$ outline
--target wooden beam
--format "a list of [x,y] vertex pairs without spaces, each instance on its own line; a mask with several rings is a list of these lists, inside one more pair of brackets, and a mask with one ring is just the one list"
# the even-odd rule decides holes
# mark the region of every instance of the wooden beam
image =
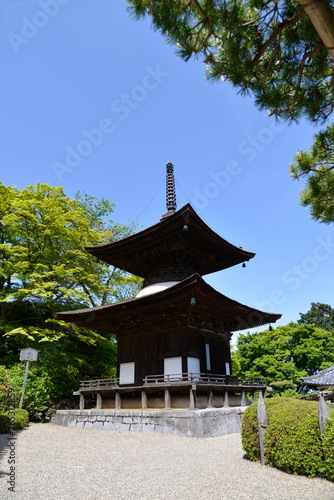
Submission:
[[241,406],[246,406],[246,397],[245,390],[242,390],[241,395]]
[[164,393],[165,399],[165,409],[169,409],[171,408],[171,404],[170,393],[168,389],[165,389]]
[[213,391],[211,388],[208,392],[208,397],[207,408],[213,408]]
[[189,392],[190,397],[189,404],[189,409],[195,409],[195,391],[191,388]]
[[141,401],[142,409],[147,409],[147,395],[144,389],[143,391],[142,389],[141,394]]
[[121,399],[120,394],[117,390],[115,393],[115,409],[121,409]]
[[258,426],[259,440],[260,450],[261,464],[264,465],[265,463],[265,432],[268,426],[267,416],[266,409],[262,395],[262,393],[259,394],[259,399],[257,411]]
[[229,402],[228,391],[229,390],[225,389],[224,394],[224,407],[227,408],[229,407]]

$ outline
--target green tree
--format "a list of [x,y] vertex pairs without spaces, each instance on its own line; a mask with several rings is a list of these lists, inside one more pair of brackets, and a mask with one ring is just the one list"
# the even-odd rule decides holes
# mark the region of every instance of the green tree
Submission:
[[306,324],[310,325],[311,324],[315,325],[318,328],[332,332],[334,331],[334,309],[330,305],[317,302],[318,303],[311,303],[311,309],[306,313],[300,313],[300,319],[296,321],[299,325]]
[[294,163],[290,165],[290,170],[291,176],[295,179],[305,179],[306,183],[306,187],[302,192],[300,197],[302,205],[310,208],[311,217],[316,220],[325,223],[332,223],[334,220],[334,159],[333,155],[334,147],[334,124],[331,124],[324,130],[315,135],[313,144],[310,151],[301,151],[294,156]]
[[[56,319],[55,311],[101,305],[132,296],[139,290],[141,280],[94,258],[84,250],[86,246],[113,241],[133,233],[135,225],[124,226],[114,223],[110,218],[114,206],[110,201],[79,193],[72,199],[65,195],[63,189],[39,183],[21,190],[0,184],[0,362],[3,366],[0,375],[0,384],[5,386],[6,380],[16,389],[19,398],[25,368],[18,360],[19,349],[29,346],[39,349],[39,355],[31,370],[30,385],[28,378],[26,406],[31,410],[41,406],[44,399],[48,397],[70,396],[82,379],[107,378],[115,375],[116,347],[112,333],[105,335],[89,329],[67,324]],[[10,368],[10,372],[4,372],[4,367]]]
[[0,256],[1,260],[0,289],[1,319],[14,320],[19,311],[26,310],[38,311],[47,316],[53,311],[81,306],[101,305],[134,293],[139,288],[140,280],[106,264],[95,259],[84,250],[85,246],[108,242],[132,233],[135,226],[126,227],[118,225],[107,219],[113,210],[113,204],[107,199],[98,200],[93,197],[79,193],[75,199],[70,199],[60,186],[56,188],[39,183],[35,186],[29,186],[21,191],[16,188],[0,184]]
[[334,364],[334,338],[332,333],[312,325],[291,323],[287,325],[257,333],[240,334],[237,343],[237,349],[234,357],[240,365],[240,374],[249,377],[256,377],[265,378],[269,385],[273,382],[289,380],[299,384],[302,377],[314,374],[318,370],[324,369]]
[[[334,48],[334,0],[321,0],[309,7],[307,0],[235,0],[231,1],[217,0],[193,0],[189,1],[169,0],[128,0],[129,12],[138,19],[150,16],[154,30],[159,30],[169,43],[175,46],[177,54],[186,61],[192,57],[201,58],[206,65],[206,78],[212,82],[219,80],[229,81],[243,94],[252,94],[259,108],[280,119],[291,121],[304,117],[314,123],[323,124],[332,113],[334,104],[333,67]],[[334,183],[332,172],[334,162],[332,142],[333,131],[330,127],[315,137],[315,145],[310,153],[298,153],[290,174],[295,178],[306,177],[307,188],[301,195],[302,204],[309,206],[313,217],[319,221],[334,222]]]
[[325,47],[305,10],[297,1],[285,0],[270,1],[254,0],[199,0],[187,1],[171,0],[167,2],[163,0],[128,0],[129,10],[137,19],[150,15],[154,29],[159,30],[171,44],[176,45],[178,55],[187,61],[193,56],[202,58],[206,65],[208,80],[215,81],[221,79],[229,81],[243,93],[252,93],[260,109],[269,110],[271,114],[290,120],[306,115],[311,121],[325,121],[332,111],[334,95],[332,81],[332,58]]

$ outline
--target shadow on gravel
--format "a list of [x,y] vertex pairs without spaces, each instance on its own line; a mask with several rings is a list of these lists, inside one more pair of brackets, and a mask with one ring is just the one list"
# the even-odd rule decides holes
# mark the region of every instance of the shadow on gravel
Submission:
[[17,439],[20,433],[27,429],[21,429],[19,430],[14,430],[12,434],[0,434],[0,482],[4,481],[16,468],[17,458]]

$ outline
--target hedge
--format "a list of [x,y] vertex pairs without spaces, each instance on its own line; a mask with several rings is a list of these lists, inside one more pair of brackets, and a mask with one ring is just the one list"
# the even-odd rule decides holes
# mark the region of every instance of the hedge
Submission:
[[[297,400],[289,398],[274,398],[265,400],[269,428],[265,432],[265,443],[266,449],[265,462],[289,473],[305,475],[312,477],[322,475],[334,481],[334,411],[331,410],[332,419],[327,424],[323,435],[321,438],[318,420],[318,402]],[[250,460],[260,460],[257,417],[257,403],[253,403],[245,412],[242,421],[242,444]]]
[[[5,434],[9,433],[14,430],[23,429],[29,425],[29,415],[27,411],[23,409],[14,409],[14,415],[10,412],[0,412],[0,434]],[[13,416],[15,417],[15,423],[13,420]]]

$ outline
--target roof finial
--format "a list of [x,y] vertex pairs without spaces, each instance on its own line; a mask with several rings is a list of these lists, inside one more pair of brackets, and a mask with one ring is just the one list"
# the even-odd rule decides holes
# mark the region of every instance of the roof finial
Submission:
[[166,180],[166,205],[168,212],[175,212],[177,204],[176,203],[175,181],[174,180],[174,167],[172,163],[168,162],[166,165],[166,173],[167,171]]

